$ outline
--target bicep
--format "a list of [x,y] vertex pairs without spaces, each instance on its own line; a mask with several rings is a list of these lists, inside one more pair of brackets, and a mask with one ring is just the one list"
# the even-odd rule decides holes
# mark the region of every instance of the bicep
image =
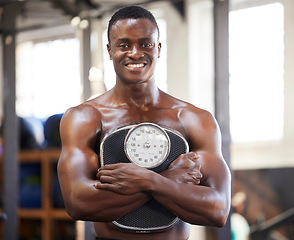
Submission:
[[227,207],[224,209],[229,209],[230,202],[231,186],[231,175],[227,164],[222,154],[221,145],[221,135],[220,130],[216,121],[213,117],[208,115],[203,121],[202,128],[197,131],[194,136],[194,140],[195,142],[193,150],[200,156],[201,172],[203,176],[200,184],[209,188],[214,192],[215,199],[218,199],[218,202],[222,202],[223,206]]
[[73,178],[74,177],[81,177],[84,175],[88,177],[92,177],[92,176],[98,168],[98,157],[94,150],[95,150],[96,143],[99,136],[99,125],[96,123],[100,121],[92,121],[93,113],[89,115],[89,109],[83,109],[82,111],[74,109],[70,109],[64,116],[61,121],[60,128],[61,137],[62,143],[62,150],[59,162],[59,171],[61,171]]
[[222,157],[215,156],[205,152],[200,152],[197,153],[200,155],[201,173],[203,174],[203,178],[201,180],[201,185],[209,187],[215,190],[220,193],[225,195],[229,194],[231,181],[231,177],[229,169],[225,161]]
[[197,139],[198,143],[193,149],[200,157],[201,171],[203,175],[202,184],[206,186],[214,188],[214,189],[222,191],[228,184],[230,176],[226,162],[222,154],[221,145],[221,135],[218,127],[216,124],[212,124],[212,128],[207,130],[207,132],[199,136],[202,139]]
[[76,148],[67,149],[66,147],[63,147],[58,163],[58,172],[60,180],[66,184],[80,181],[81,180],[83,181],[87,179],[90,180],[94,180],[98,169],[98,157],[96,153],[89,149],[87,150],[83,149],[83,150]]
[[223,157],[221,147],[221,135],[219,127],[216,120],[209,112],[205,111],[201,111],[196,114],[194,111],[188,114],[190,121],[186,121],[186,132],[188,133],[190,146],[192,151],[196,152],[200,157],[201,170],[203,177],[201,184],[215,189],[219,191],[223,191],[227,192],[228,186],[230,186],[230,173],[227,165]]

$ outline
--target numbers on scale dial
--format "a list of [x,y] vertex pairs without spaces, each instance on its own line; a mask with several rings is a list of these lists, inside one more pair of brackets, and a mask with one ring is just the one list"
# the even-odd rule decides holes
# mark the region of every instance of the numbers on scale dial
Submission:
[[165,131],[158,126],[154,124],[140,124],[130,131],[126,138],[125,145],[125,150],[127,155],[129,159],[135,163],[140,166],[149,168],[154,167],[158,165],[163,161],[164,161],[167,156],[169,152],[170,145],[170,141],[168,136]]

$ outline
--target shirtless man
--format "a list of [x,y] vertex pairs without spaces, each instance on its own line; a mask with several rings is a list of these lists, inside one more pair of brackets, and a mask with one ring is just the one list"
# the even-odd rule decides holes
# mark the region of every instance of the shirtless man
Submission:
[[[227,221],[230,205],[230,173],[221,153],[221,135],[216,121],[211,114],[188,103],[175,98],[161,91],[155,84],[154,71],[157,59],[160,55],[161,45],[159,41],[159,30],[153,15],[148,11],[140,7],[130,6],[115,13],[109,23],[108,35],[109,41],[107,48],[116,72],[116,83],[115,87],[99,97],[81,104],[68,110],[63,117],[61,123],[62,152],[58,164],[58,174],[66,209],[72,218],[78,220],[93,221],[97,239],[142,240],[181,240],[188,239],[190,234],[190,224],[223,227]],[[189,153],[180,155],[169,167],[166,171],[156,173],[146,168],[140,167],[133,163],[119,163],[101,167],[99,163],[99,144],[104,135],[110,130],[140,122],[150,122],[179,131],[187,139],[190,149]],[[140,233],[129,231],[124,231],[111,223],[147,202],[152,197],[181,219],[170,228],[158,232]]]

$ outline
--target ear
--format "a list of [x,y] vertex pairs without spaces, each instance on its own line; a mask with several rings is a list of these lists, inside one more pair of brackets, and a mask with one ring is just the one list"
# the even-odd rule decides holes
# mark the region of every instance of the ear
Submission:
[[159,42],[158,45],[158,58],[160,58],[161,50],[161,42]]
[[110,60],[112,60],[111,47],[110,43],[108,43],[107,46],[107,50],[109,54]]

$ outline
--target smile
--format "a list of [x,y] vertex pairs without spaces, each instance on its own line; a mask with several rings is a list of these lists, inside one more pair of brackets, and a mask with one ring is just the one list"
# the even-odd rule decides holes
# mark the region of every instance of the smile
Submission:
[[128,63],[130,64],[126,64],[126,67],[133,69],[139,69],[145,67],[146,64],[142,63]]

